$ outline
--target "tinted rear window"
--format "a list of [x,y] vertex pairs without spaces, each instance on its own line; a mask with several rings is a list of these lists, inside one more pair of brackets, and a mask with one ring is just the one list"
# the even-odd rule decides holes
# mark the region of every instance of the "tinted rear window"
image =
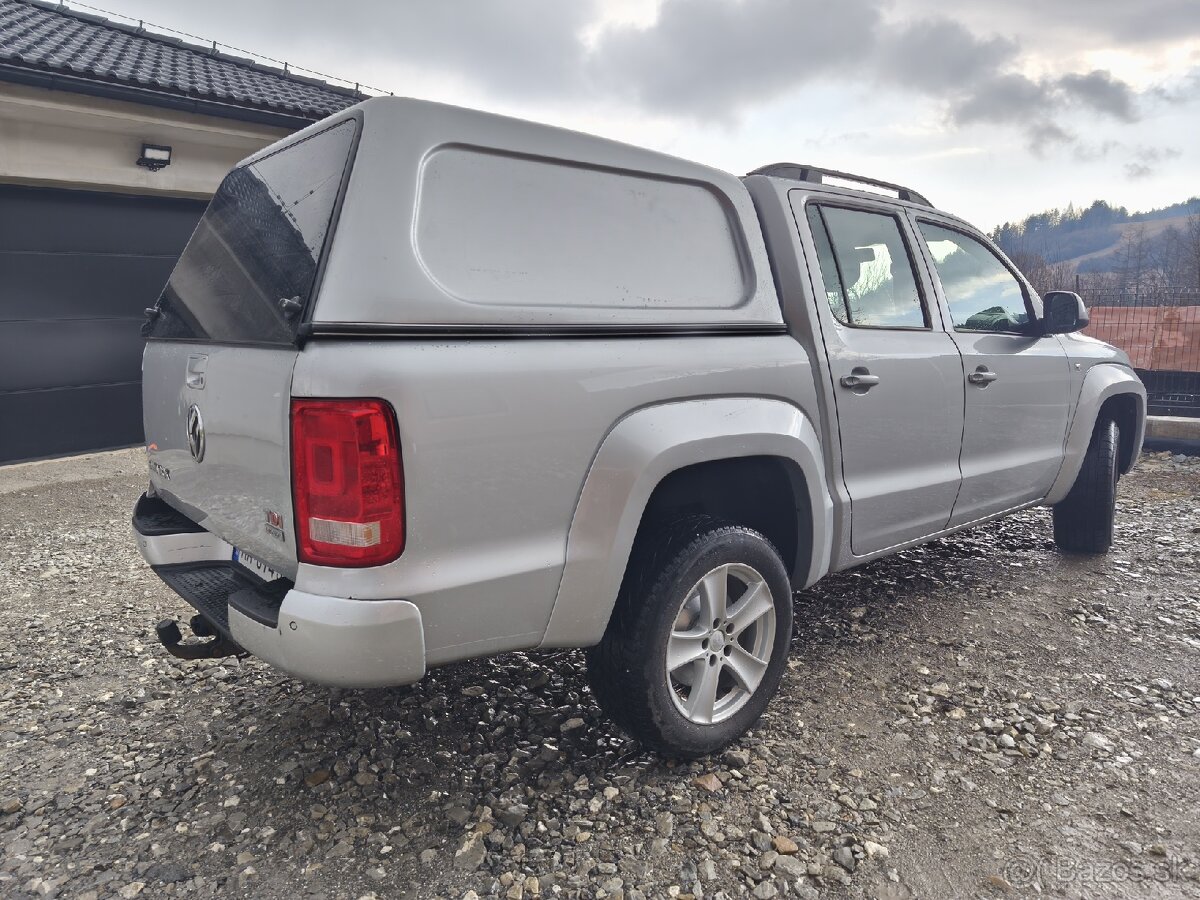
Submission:
[[302,308],[308,303],[354,139],[356,122],[348,120],[251,164],[233,170],[222,182],[179,260],[158,303],[159,313],[150,327],[150,338],[292,344],[303,315],[287,311],[285,301],[292,300]]

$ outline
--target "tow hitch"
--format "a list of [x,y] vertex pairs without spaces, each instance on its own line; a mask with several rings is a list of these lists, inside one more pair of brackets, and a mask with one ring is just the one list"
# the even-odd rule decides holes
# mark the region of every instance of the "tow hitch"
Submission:
[[178,658],[191,660],[220,658],[230,656],[245,655],[246,651],[233,641],[220,635],[207,619],[201,615],[195,615],[189,623],[192,633],[199,638],[212,638],[196,643],[183,643],[183,636],[177,622],[171,619],[164,619],[157,623],[155,629],[158,639],[167,652]]

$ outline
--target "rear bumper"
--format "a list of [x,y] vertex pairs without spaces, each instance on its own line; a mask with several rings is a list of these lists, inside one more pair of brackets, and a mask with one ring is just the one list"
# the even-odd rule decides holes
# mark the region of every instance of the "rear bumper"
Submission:
[[291,588],[283,598],[274,627],[255,620],[234,606],[229,609],[231,637],[248,651],[271,664],[302,679],[335,686],[365,688],[413,683],[425,675],[425,656],[421,614],[416,606],[404,600],[353,600],[308,594]]
[[142,555],[164,582],[238,645],[272,665],[299,678],[333,686],[364,688],[409,684],[422,678],[426,669],[423,627],[420,610],[405,600],[356,600],[298,592],[289,580],[265,582],[232,561],[232,546],[157,500],[143,495],[134,510],[133,530]]

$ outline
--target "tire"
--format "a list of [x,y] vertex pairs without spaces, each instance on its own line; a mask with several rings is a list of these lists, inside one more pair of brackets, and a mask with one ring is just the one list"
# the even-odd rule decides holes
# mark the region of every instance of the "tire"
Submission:
[[[667,757],[689,759],[708,755],[729,745],[755,723],[778,688],[786,663],[792,627],[791,584],[784,564],[772,544],[757,531],[707,518],[696,518],[654,531],[639,541],[603,640],[587,651],[588,679],[599,705],[617,724],[645,746]],[[676,666],[668,672],[668,652]]]
[[1111,547],[1113,537],[1116,490],[1119,473],[1119,428],[1113,420],[1103,420],[1097,424],[1080,470],[1068,495],[1053,507],[1054,541],[1061,550],[1072,553],[1103,554]]

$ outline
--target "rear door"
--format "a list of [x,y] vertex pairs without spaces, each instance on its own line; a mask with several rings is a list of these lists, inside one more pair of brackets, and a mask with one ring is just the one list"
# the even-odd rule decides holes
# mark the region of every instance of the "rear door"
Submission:
[[1039,336],[1032,327],[1040,311],[1040,302],[997,253],[981,239],[947,222],[918,217],[916,221],[943,305],[952,323],[952,337],[962,354],[966,399],[961,464],[963,483],[950,523],[954,526],[1040,499],[1048,492],[1061,466],[1070,405],[1072,380],[1065,351],[1056,336]]
[[818,315],[833,385],[841,447],[842,478],[851,503],[851,547],[854,555],[865,555],[940,531],[949,520],[960,482],[958,460],[963,420],[963,380],[959,352],[925,295],[914,269],[912,251],[902,212],[891,206],[866,202],[843,206],[810,199],[805,205],[794,192],[792,202],[798,222],[807,222],[814,241],[821,282],[817,287]]
[[357,124],[350,118],[234,170],[223,181],[176,266],[152,316],[143,363],[144,424],[153,486],[166,501],[207,529],[281,573],[294,576],[297,564],[291,502],[289,428],[292,372],[297,355],[297,335],[313,294],[351,159]]

